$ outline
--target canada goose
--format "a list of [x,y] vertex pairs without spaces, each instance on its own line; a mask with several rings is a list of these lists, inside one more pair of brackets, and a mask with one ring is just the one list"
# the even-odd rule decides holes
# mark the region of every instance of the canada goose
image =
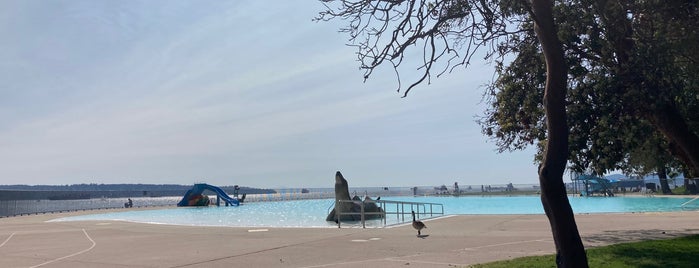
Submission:
[[414,211],[410,211],[412,212],[412,227],[416,229],[418,232],[418,236],[422,235],[421,234],[421,229],[426,228],[427,228],[425,224],[423,222],[416,220]]

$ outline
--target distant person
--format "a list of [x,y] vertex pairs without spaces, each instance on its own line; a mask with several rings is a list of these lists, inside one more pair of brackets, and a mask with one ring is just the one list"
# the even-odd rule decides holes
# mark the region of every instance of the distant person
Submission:
[[236,197],[237,199],[240,189],[241,188],[237,185],[234,185],[234,194],[233,192],[234,197]]
[[127,208],[129,208],[133,207],[133,202],[129,197],[128,200],[125,204],[126,209]]

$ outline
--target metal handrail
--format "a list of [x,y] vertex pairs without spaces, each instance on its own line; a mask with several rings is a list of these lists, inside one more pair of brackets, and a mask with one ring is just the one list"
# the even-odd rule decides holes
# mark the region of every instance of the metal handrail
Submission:
[[[412,202],[402,201],[378,200],[367,200],[363,201],[353,200],[336,200],[335,204],[335,208],[337,208],[339,203],[350,203],[359,204],[361,209],[360,212],[340,212],[336,210],[337,223],[339,229],[341,226],[341,216],[346,215],[360,215],[360,220],[363,228],[366,228],[365,221],[367,215],[380,215],[385,227],[387,224],[387,220],[388,215],[396,215],[397,222],[401,223],[405,222],[405,214],[409,215],[415,210],[418,219],[422,215],[430,215],[427,218],[444,215],[443,204],[439,203]],[[373,203],[383,210],[382,212],[365,212],[365,203]],[[395,211],[388,211],[389,204],[395,204]],[[406,212],[406,206],[409,206],[409,212]]]
[[696,197],[680,205],[680,207],[683,207],[688,204],[694,201],[699,199],[699,197]]

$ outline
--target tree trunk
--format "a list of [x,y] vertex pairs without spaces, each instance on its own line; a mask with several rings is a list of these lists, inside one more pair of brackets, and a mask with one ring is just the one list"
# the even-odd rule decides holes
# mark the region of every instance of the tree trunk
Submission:
[[662,193],[665,194],[672,194],[671,190],[668,183],[667,174],[667,170],[664,165],[659,165],[657,169],[657,173],[658,175]]
[[542,47],[546,61],[547,75],[544,97],[544,105],[547,124],[547,142],[544,154],[544,158],[539,170],[542,204],[550,223],[557,253],[556,260],[558,267],[588,267],[586,255],[577,227],[572,209],[568,200],[563,178],[568,155],[568,132],[565,102],[567,71],[562,47],[554,23],[552,11],[553,4],[552,0],[531,0],[532,16],[535,22],[535,30]]
[[650,120],[653,124],[670,142],[676,146],[676,152],[670,151],[676,154],[677,158],[684,162],[691,172],[695,174],[699,173],[699,137],[690,130],[684,119],[674,106],[668,104],[657,109],[648,115]]

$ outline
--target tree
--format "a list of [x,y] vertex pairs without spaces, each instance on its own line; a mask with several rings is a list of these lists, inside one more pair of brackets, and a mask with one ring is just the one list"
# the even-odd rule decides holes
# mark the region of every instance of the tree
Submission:
[[[546,139],[543,157],[539,170],[539,179],[542,192],[542,203],[550,223],[557,252],[557,264],[562,267],[587,267],[587,259],[562,179],[568,156],[568,132],[565,101],[567,81],[567,67],[553,16],[554,1],[546,0],[514,1],[473,0],[382,0],[372,1],[350,0],[321,0],[328,9],[320,13],[318,20],[341,18],[349,21],[349,26],[340,30],[349,34],[350,40],[358,49],[358,56],[367,79],[375,68],[384,63],[389,63],[399,73],[398,69],[403,62],[407,49],[420,44],[423,50],[423,60],[418,66],[424,73],[404,91],[404,97],[415,86],[431,78],[437,62],[445,62],[445,67],[437,70],[437,76],[458,65],[468,65],[477,48],[495,44],[498,40],[512,37],[511,25],[517,25],[524,31],[535,32],[543,57],[547,74],[541,103],[546,119]],[[331,3],[337,3],[337,9],[331,7]],[[495,51],[489,50],[487,55],[493,55]]]
[[567,67],[564,57],[563,48],[558,36],[558,31],[554,25],[553,10],[553,2],[541,0],[542,1],[531,0],[531,16],[534,23],[534,28],[542,48],[546,64],[546,80],[543,103],[546,118],[547,136],[543,159],[539,172],[539,177],[542,194],[542,203],[550,223],[557,251],[557,262],[560,267],[587,267],[587,261],[574,218],[572,209],[567,198],[563,177],[568,156],[568,131],[565,102],[567,83]]
[[[696,114],[697,104],[697,54],[696,45],[699,41],[696,1],[668,3],[664,1],[630,1],[579,0],[556,6],[554,14],[559,20],[559,36],[561,36],[569,69],[567,110],[569,115],[571,168],[577,172],[591,171],[600,175],[610,170],[627,168],[643,164],[661,174],[666,165],[678,168],[677,164],[666,156],[669,152],[691,169],[699,144],[695,144],[698,123]],[[500,76],[487,93],[491,107],[480,121],[484,133],[496,139],[501,150],[521,149],[537,141],[545,141],[545,135],[541,135],[540,123],[543,118],[540,107],[519,103],[514,97],[534,98],[543,92],[543,83],[538,77],[545,75],[545,71],[531,66],[531,62],[541,61],[537,53],[519,53],[514,61],[506,68],[498,68]],[[520,31],[516,39],[525,41],[500,44],[508,48],[501,50],[531,51],[536,49],[537,44],[530,41],[532,34]],[[642,153],[653,158],[634,162]],[[649,144],[654,137],[664,137],[664,141],[656,141],[654,145]]]
[[611,39],[616,53],[624,56],[618,58],[619,64],[613,69],[619,78],[617,85],[624,94],[624,101],[628,103],[635,102],[642,104],[635,106],[634,114],[650,122],[663,134],[674,149],[674,154],[680,159],[695,173],[699,170],[699,138],[688,122],[685,108],[681,105],[686,92],[693,92],[694,97],[692,102],[696,103],[696,72],[687,73],[688,65],[695,65],[699,59],[696,49],[699,38],[698,22],[699,12],[697,1],[681,1],[671,2],[654,0],[652,1],[636,1],[627,5],[615,4],[621,8],[609,16],[623,26],[623,30],[607,24],[608,34],[620,34]]

